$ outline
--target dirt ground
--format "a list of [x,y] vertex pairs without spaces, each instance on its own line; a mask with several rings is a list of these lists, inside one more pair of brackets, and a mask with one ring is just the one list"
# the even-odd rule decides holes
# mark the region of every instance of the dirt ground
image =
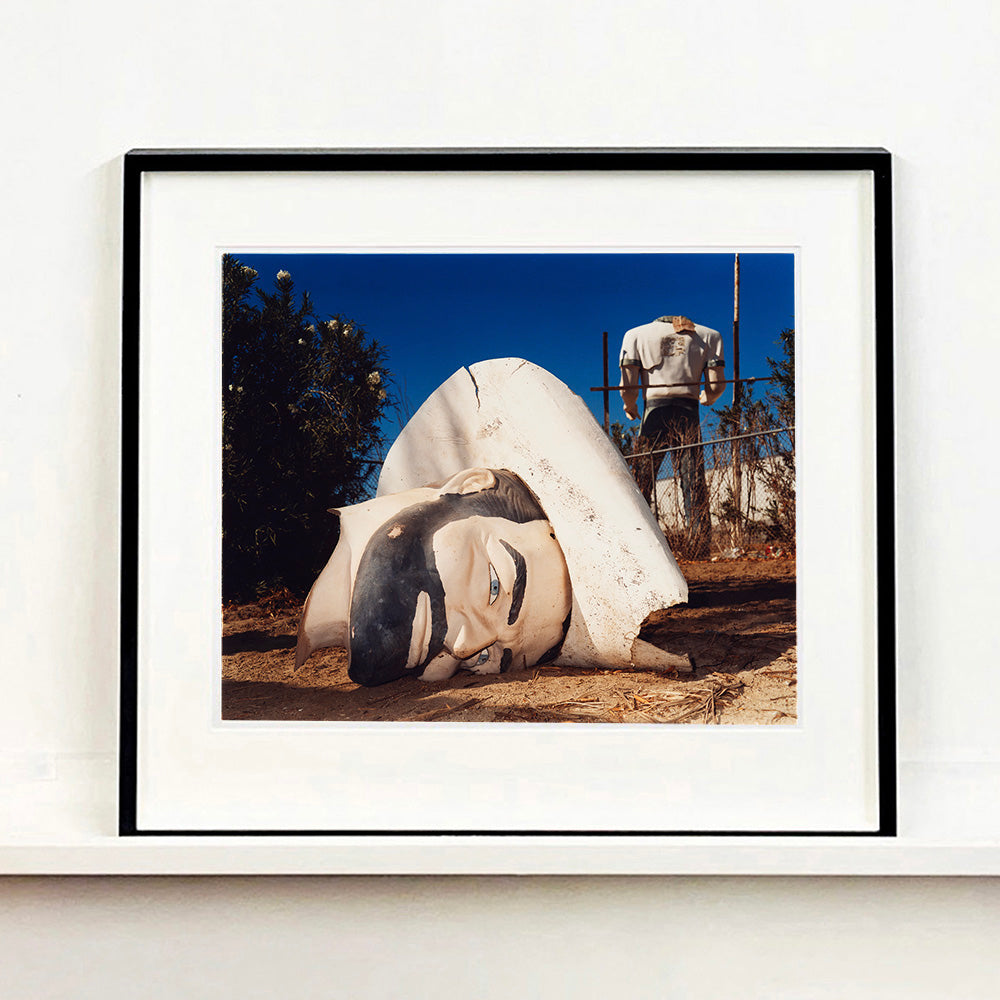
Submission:
[[672,652],[692,654],[698,667],[693,675],[673,676],[641,671],[537,667],[521,672],[484,676],[460,673],[446,681],[427,683],[409,677],[375,688],[361,688],[348,679],[344,649],[317,650],[296,675],[292,670],[300,605],[278,600],[224,608],[222,706],[224,720],[329,720],[376,721],[790,724],[796,721],[795,559],[783,557],[680,564],[690,589],[688,604],[654,614],[643,627],[641,637]]

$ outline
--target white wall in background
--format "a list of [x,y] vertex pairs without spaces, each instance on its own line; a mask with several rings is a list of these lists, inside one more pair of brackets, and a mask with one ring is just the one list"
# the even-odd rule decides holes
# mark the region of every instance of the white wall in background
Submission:
[[[982,764],[984,782],[955,791],[937,820],[943,826],[995,799],[1000,736],[994,697],[996,532],[995,393],[989,384],[1000,355],[994,320],[996,234],[1000,229],[996,48],[1000,15],[988,0],[930,4],[708,0],[684,5],[586,0],[408,3],[404,0],[138,3],[98,0],[86,7],[42,0],[5,9],[0,54],[2,129],[0,355],[0,512],[3,526],[0,745],[7,768],[44,768],[47,754],[112,755],[116,726],[120,155],[130,147],[883,145],[896,155],[897,404],[901,754],[904,760]],[[0,881],[0,997],[216,996],[554,995],[866,997],[992,996],[1000,971],[995,947],[1000,889],[993,881],[473,879]]]

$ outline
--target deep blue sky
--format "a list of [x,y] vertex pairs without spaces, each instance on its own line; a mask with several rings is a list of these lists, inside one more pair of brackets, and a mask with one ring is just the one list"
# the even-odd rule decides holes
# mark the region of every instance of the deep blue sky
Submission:
[[[459,367],[492,357],[523,357],[553,372],[585,400],[599,422],[603,420],[602,394],[587,390],[602,383],[601,331],[608,330],[610,384],[618,383],[617,359],[625,330],[665,314],[682,314],[723,333],[728,375],[732,375],[733,253],[296,253],[237,254],[239,259],[259,272],[258,284],[269,291],[278,270],[290,271],[298,293],[308,290],[321,320],[337,314],[353,320],[384,346],[398,396],[405,396],[411,411]],[[781,356],[777,341],[781,329],[794,326],[794,255],[742,252],[741,257],[740,337],[741,375],[770,375],[765,358]],[[619,395],[611,394],[611,420],[626,423]],[[393,415],[384,427],[390,443],[400,426]],[[703,422],[713,424],[709,409],[702,408]],[[731,403],[731,389],[718,402]]]

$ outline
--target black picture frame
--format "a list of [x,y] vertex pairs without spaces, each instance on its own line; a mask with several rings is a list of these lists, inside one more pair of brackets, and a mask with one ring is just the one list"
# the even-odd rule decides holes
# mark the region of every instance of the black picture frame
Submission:
[[119,835],[124,836],[425,836],[430,834],[552,837],[638,836],[759,837],[787,836],[789,831],[691,830],[434,830],[330,829],[319,830],[141,829],[137,821],[139,636],[138,625],[139,552],[140,402],[140,255],[142,248],[142,180],[148,172],[287,172],[391,171],[397,172],[640,171],[678,172],[870,171],[874,195],[874,271],[875,381],[879,388],[873,407],[878,447],[875,470],[876,524],[878,743],[878,827],[876,831],[797,831],[794,836],[833,836],[894,837],[897,832],[894,573],[894,492],[892,365],[893,292],[892,161],[887,150],[866,148],[810,149],[539,149],[133,150],[124,156],[122,344],[121,507],[121,666],[119,768]]

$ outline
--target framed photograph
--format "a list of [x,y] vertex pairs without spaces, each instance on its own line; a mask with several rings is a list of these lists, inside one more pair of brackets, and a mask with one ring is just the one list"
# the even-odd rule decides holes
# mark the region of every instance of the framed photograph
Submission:
[[883,149],[775,150],[131,151],[124,165],[122,656],[119,832],[124,836],[251,835],[353,838],[555,838],[569,846],[597,837],[895,836],[896,828],[894,697],[891,156]]

